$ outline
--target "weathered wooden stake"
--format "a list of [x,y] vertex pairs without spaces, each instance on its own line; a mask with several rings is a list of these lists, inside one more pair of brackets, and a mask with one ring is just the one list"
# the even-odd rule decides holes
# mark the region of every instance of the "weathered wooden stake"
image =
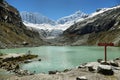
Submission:
[[98,43],[98,46],[104,46],[104,59],[106,63],[107,61],[107,46],[114,46],[114,43]]

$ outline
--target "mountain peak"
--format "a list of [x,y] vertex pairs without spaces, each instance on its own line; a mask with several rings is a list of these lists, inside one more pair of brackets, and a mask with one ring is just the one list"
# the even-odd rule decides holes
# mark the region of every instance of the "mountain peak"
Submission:
[[30,12],[24,11],[20,13],[23,21],[26,22],[27,22],[35,24],[44,24],[42,23],[48,24],[55,25],[55,22],[47,17],[43,15],[36,12]]
[[86,13],[80,11],[79,9],[78,12],[77,10],[74,14],[67,16],[63,17],[57,20],[58,25],[59,24],[63,24],[71,21],[75,21],[79,19],[88,17],[88,14],[84,14]]
[[84,13],[79,10],[75,12],[75,14],[79,14]]
[[23,21],[26,22],[32,23],[35,24],[47,24],[54,25],[59,24],[63,24],[71,22],[76,21],[82,18],[86,18],[88,15],[84,13],[79,10],[75,12],[75,13],[68,16],[63,17],[59,19],[56,21],[52,20],[45,16],[39,13],[35,12],[29,12],[25,11],[21,12],[21,16]]

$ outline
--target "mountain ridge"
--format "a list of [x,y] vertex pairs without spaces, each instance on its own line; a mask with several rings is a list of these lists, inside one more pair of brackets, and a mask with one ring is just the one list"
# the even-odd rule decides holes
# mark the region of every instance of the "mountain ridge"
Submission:
[[79,22],[78,22],[70,27],[64,31],[62,36],[60,37],[62,38],[59,38],[58,42],[62,42],[62,44],[71,45],[96,45],[100,42],[105,43],[112,42],[116,45],[114,46],[118,46],[120,45],[120,41],[119,37],[120,33],[120,12],[119,14],[120,9],[120,5],[117,6],[112,8],[108,8],[101,11],[96,12],[84,20]]
[[23,22],[27,22],[35,24],[48,24],[55,25],[60,24],[64,24],[71,21],[75,21],[79,19],[88,17],[88,14],[86,14],[80,11],[76,11],[76,12],[68,16],[67,16],[60,18],[57,20],[56,21],[48,18],[48,17],[45,16],[40,14],[41,13],[34,12],[30,12],[24,11],[20,13],[22,18]]
[[[80,11],[75,12],[74,14],[64,17],[61,18],[55,21],[51,20],[45,16],[38,14],[40,13],[36,13],[32,12],[34,13],[28,12],[21,12],[22,19],[24,24],[29,28],[29,27],[35,30],[36,31],[38,31],[42,38],[55,37],[56,37],[62,34],[64,30],[65,30],[70,26],[72,25],[76,22],[85,18],[89,16],[88,15]],[[46,36],[44,35],[43,36],[40,34],[44,34],[42,33],[46,34]],[[52,21],[52,23],[50,22],[47,21]],[[44,19],[45,17],[46,19],[46,20]],[[62,24],[61,22],[62,20]]]
[[55,25],[55,22],[47,17],[39,13],[35,12],[30,12],[24,11],[20,13],[21,17],[22,17],[22,21],[25,22],[27,22],[37,24],[41,24],[45,23],[48,24]]
[[82,13],[79,9],[79,11],[77,11],[74,13],[68,16],[63,17],[58,19],[57,22],[59,24],[64,24],[71,21],[75,21],[74,22],[78,20],[79,19],[85,18],[89,16],[89,15],[83,12]]

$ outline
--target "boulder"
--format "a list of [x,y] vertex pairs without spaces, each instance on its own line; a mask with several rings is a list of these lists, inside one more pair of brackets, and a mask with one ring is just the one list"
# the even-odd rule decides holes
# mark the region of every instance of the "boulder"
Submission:
[[41,59],[38,59],[38,61],[41,61]]
[[115,67],[119,67],[119,64],[116,62],[112,60],[111,62],[110,60],[110,65],[114,66]]
[[110,63],[109,62],[101,61],[101,63],[99,64],[106,65],[110,65]]
[[97,71],[97,72],[102,74],[105,75],[113,75],[114,73],[112,69],[112,66],[108,65],[99,65]]
[[92,67],[94,66],[89,66],[88,69],[90,71],[94,71],[96,70]]
[[49,71],[49,74],[56,74],[58,72],[56,71]]
[[24,63],[29,63],[33,61],[31,60],[28,60],[24,61]]
[[95,62],[90,62],[85,65],[88,69],[90,71],[92,71],[97,70],[97,69],[100,64],[101,63]]
[[116,60],[120,60],[120,56],[119,58],[114,59]]
[[97,62],[101,63],[103,60],[104,59],[98,59]]
[[29,45],[29,43],[24,41],[22,44],[23,45]]
[[76,80],[89,80],[84,76],[79,76],[81,77],[77,77]]
[[85,65],[82,65],[78,66],[78,69],[83,68],[85,68]]
[[78,70],[80,68],[85,68],[87,66],[84,66],[88,63],[83,63],[85,64],[80,64],[82,65],[78,66]]
[[66,69],[62,72],[67,72],[71,70],[68,69]]

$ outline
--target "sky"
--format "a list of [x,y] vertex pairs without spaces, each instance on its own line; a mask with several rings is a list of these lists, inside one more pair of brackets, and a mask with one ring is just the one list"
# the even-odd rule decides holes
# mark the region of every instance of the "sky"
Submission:
[[79,10],[85,13],[90,14],[96,11],[96,9],[100,8],[111,7],[115,6],[116,5],[120,4],[120,0],[6,0],[8,3],[17,8],[20,12],[24,11],[33,12],[37,12],[41,14],[50,18],[51,19],[56,20],[62,17],[67,16],[74,13]]

